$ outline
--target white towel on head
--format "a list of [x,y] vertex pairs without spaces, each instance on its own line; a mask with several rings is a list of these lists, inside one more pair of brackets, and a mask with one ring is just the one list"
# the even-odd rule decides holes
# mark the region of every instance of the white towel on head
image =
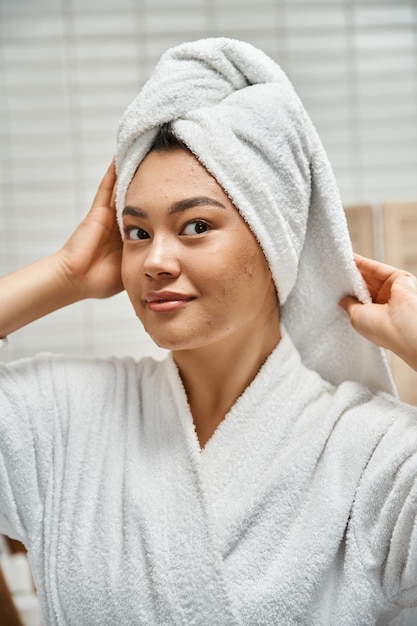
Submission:
[[307,366],[317,371],[326,379],[336,384],[346,380],[356,380],[373,388],[395,392],[383,352],[353,331],[346,314],[338,309],[339,299],[349,293],[364,301],[370,298],[354,262],[346,222],[338,190],[328,159],[312,123],[286,75],[276,63],[261,51],[246,43],[224,38],[216,38],[187,43],[168,50],[162,57],[149,80],[124,114],[119,128],[117,156],[118,185],[117,206],[119,223],[128,186],[139,164],[146,155],[159,128],[163,123],[172,122],[174,131],[222,186],[249,225],[261,245],[272,271],[281,306],[281,318]]

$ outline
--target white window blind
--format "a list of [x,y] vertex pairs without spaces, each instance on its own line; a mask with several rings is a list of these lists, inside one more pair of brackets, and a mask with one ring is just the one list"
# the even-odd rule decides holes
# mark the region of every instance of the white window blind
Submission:
[[[330,156],[345,204],[408,200],[417,199],[417,6],[414,0],[322,0],[0,0],[0,273],[6,273],[58,248],[88,209],[98,183],[115,150],[115,135],[119,118],[165,49],[182,41],[219,35],[244,39],[264,49],[287,71],[316,125]],[[84,302],[54,314],[12,335],[6,359],[48,350],[92,355],[157,353],[137,321],[124,293],[111,300]]]

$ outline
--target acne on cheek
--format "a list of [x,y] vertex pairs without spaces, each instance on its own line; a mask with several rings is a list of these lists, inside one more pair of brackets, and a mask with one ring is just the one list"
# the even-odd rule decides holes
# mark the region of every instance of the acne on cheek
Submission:
[[259,255],[256,253],[246,253],[244,258],[242,268],[246,276],[252,279],[255,274],[259,274],[259,270],[264,270],[265,263],[263,262],[264,260],[262,258],[262,263],[260,263]]

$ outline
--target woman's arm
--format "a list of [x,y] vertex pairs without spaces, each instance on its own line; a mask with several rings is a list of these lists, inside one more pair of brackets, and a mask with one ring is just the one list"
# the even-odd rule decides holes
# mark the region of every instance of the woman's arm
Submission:
[[369,289],[373,303],[365,304],[350,296],[343,298],[340,303],[341,307],[348,313],[353,327],[361,334],[373,342],[394,352],[414,369],[417,370],[417,278],[408,272],[355,254],[355,261]]
[[63,248],[56,253],[0,279],[0,338],[43,316],[62,307],[86,298],[104,298],[116,294],[123,289],[120,272],[122,243],[116,220],[114,201],[116,177],[113,161],[100,184],[91,209]]

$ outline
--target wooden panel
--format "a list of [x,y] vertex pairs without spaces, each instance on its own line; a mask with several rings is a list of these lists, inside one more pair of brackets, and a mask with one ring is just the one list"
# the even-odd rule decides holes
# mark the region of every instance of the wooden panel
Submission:
[[[399,203],[384,203],[383,208],[384,221],[385,257],[387,263],[407,270],[417,275],[417,202],[401,202]],[[391,355],[391,362],[394,378],[398,388],[401,399],[417,406],[417,373],[395,355]]]
[[345,212],[348,224],[349,231],[354,251],[362,255],[374,258],[375,254],[374,236],[373,213],[372,205],[367,205],[354,205],[345,207]]
[[383,207],[386,253],[386,262],[393,265],[406,269],[414,274],[417,274],[417,200],[416,202],[384,203]]
[[3,626],[23,626],[23,624],[18,613],[11,594],[1,568],[0,569],[0,624]]

